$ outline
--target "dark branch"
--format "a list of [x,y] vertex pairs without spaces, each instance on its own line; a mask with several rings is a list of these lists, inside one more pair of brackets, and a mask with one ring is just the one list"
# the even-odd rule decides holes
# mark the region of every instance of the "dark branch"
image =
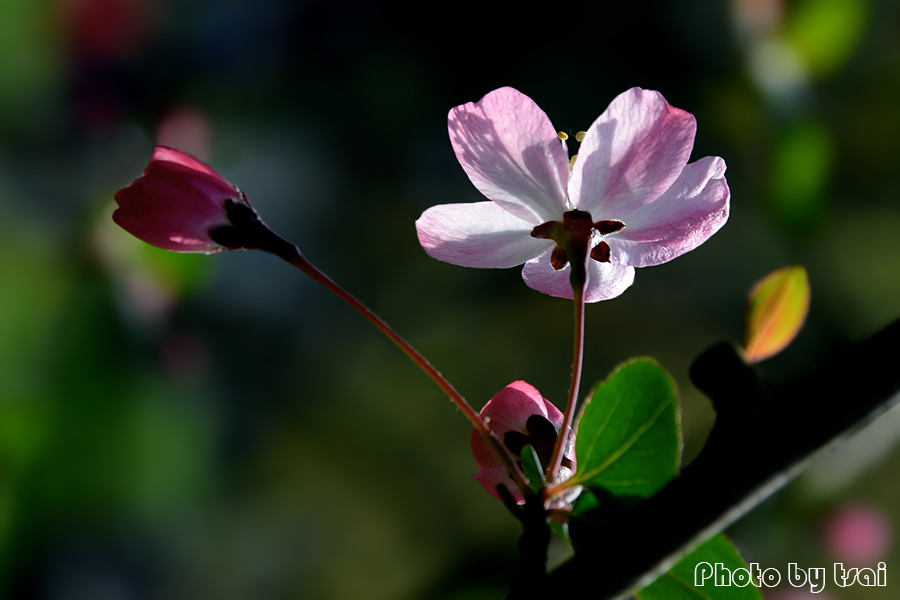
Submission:
[[551,533],[547,521],[547,514],[543,506],[543,499],[530,493],[526,498],[526,503],[519,514],[519,518],[523,526],[523,532],[519,539],[519,560],[508,595],[506,600],[529,600],[543,597],[547,589],[546,564]]
[[691,377],[697,387],[710,397],[718,414],[716,424],[701,455],[683,473],[650,499],[636,505],[611,522],[602,522],[599,518],[572,522],[571,527],[584,527],[593,543],[577,549],[576,556],[550,575],[551,588],[589,580],[597,598],[625,598],[629,589],[644,585],[664,571],[684,552],[727,526],[854,433],[890,408],[900,397],[900,320],[864,342],[848,348],[804,378],[788,384],[771,384],[763,379],[755,368],[744,363],[731,345],[718,344],[700,356],[691,368]]

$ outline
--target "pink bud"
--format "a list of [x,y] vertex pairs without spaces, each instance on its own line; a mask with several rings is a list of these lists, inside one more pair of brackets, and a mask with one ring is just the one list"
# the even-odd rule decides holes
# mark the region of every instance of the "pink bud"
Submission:
[[863,564],[882,558],[890,545],[891,531],[890,523],[882,512],[872,507],[857,505],[852,505],[841,508],[831,515],[825,525],[825,536],[827,547],[834,557],[852,564]]
[[833,600],[834,597],[825,592],[814,592],[802,589],[792,589],[785,587],[774,590],[771,594],[766,593],[766,600]]
[[[563,414],[550,402],[542,397],[539,391],[525,381],[516,381],[507,386],[488,401],[480,412],[491,430],[516,458],[525,445],[533,445],[545,468],[563,420]],[[495,497],[502,500],[497,490],[500,484],[504,485],[519,505],[525,503],[524,497],[491,446],[477,431],[473,431],[471,442],[472,452],[480,471],[473,476],[485,489]],[[575,470],[574,455],[571,451],[567,453],[561,473],[566,479]]]
[[242,193],[210,167],[187,154],[164,146],[157,146],[141,177],[114,195],[119,207],[113,214],[113,220],[124,229],[145,242],[163,249],[181,252],[214,253],[225,249],[210,237],[210,231],[220,227],[231,226],[226,210],[226,200],[248,204]]

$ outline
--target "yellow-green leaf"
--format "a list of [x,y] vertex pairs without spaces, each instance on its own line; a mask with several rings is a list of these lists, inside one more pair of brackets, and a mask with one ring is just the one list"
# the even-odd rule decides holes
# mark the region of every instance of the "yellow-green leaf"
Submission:
[[746,313],[744,346],[747,359],[751,362],[757,362],[773,356],[782,350],[796,337],[807,315],[810,299],[810,291],[806,269],[801,266],[792,266],[776,270],[755,284],[749,294]]
[[867,2],[859,0],[802,0],[790,3],[784,30],[784,40],[799,56],[810,74],[819,77],[832,74],[850,59],[864,37],[870,13]]

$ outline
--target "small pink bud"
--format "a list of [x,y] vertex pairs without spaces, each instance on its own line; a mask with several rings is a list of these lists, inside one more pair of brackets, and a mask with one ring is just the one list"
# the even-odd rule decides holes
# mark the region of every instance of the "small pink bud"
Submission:
[[825,525],[825,538],[828,549],[834,557],[852,564],[862,564],[877,560],[884,556],[890,544],[891,538],[891,530],[890,523],[882,512],[872,507],[858,505],[842,507],[831,515]]
[[[517,381],[508,385],[489,400],[480,412],[491,430],[513,455],[518,457],[526,444],[534,447],[544,467],[549,461],[564,415],[550,402],[542,397],[539,391],[525,381]],[[491,446],[477,431],[472,431],[471,446],[474,458],[480,470],[472,477],[494,496],[502,500],[497,488],[501,484],[506,487],[518,504],[524,504],[524,497]],[[562,477],[567,478],[575,471],[574,444],[570,439],[569,451],[563,460]]]
[[766,600],[832,600],[835,598],[824,591],[815,592],[801,589],[797,590],[784,587],[772,592],[771,594],[767,593]]
[[114,195],[119,207],[113,214],[113,220],[124,229],[145,242],[163,249],[179,252],[214,253],[226,248],[210,237],[211,230],[232,225],[226,209],[226,201],[230,201],[249,205],[241,192],[210,167],[189,155],[164,146],[157,146],[141,177]]

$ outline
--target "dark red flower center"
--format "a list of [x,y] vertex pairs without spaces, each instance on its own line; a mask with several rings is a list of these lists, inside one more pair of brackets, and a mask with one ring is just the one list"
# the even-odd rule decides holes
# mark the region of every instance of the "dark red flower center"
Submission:
[[[570,254],[578,256],[589,249],[592,237],[596,233],[602,236],[620,231],[626,226],[623,222],[616,220],[606,220],[594,221],[587,211],[573,210],[564,213],[562,222],[556,221],[549,221],[535,227],[531,233],[532,237],[554,240],[556,244],[551,254],[551,265],[557,271],[562,269],[572,260]],[[590,258],[600,262],[609,262],[611,253],[609,245],[602,240],[590,250]]]

